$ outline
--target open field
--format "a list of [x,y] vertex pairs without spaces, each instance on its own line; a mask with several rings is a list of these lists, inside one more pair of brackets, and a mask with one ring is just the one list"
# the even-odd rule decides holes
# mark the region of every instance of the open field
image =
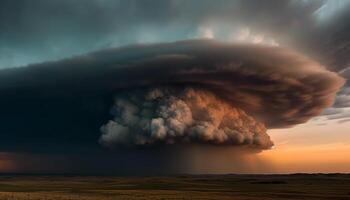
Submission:
[[249,200],[288,199],[305,199],[350,200],[350,175],[338,174],[316,174],[312,175],[300,174],[294,175],[212,175],[157,177],[98,177],[58,176],[0,176],[0,199],[12,200],[33,199],[59,200],[68,199],[72,200],[79,199],[84,199],[88,200],[97,199],[153,199],[157,200],[166,199],[226,199]]

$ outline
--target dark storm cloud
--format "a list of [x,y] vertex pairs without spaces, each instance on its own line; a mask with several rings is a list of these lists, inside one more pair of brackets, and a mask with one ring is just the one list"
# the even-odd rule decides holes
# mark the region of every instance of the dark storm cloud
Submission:
[[61,61],[38,64],[22,68],[2,70],[0,74],[0,100],[1,110],[0,119],[2,123],[0,130],[3,135],[2,147],[9,149],[15,143],[18,148],[30,146],[40,148],[46,145],[52,148],[67,149],[71,146],[77,149],[95,145],[99,137],[99,128],[109,119],[108,110],[113,104],[113,96],[125,90],[130,91],[137,88],[170,87],[182,88],[191,87],[202,89],[209,91],[226,103],[243,110],[249,115],[254,116],[268,128],[279,127],[286,127],[305,122],[312,117],[319,115],[324,109],[332,104],[335,94],[345,82],[336,74],[328,71],[317,63],[297,53],[283,48],[252,45],[237,45],[209,40],[190,40],[180,42],[149,45],[137,45],[105,50]]
[[305,41],[309,44],[308,49],[318,54],[318,59],[327,65],[331,69],[338,71],[340,71],[350,66],[350,60],[348,55],[350,54],[350,25],[348,22],[350,15],[350,4],[347,4],[347,6],[343,8],[332,18],[326,21],[307,34],[306,33]]
[[[350,75],[350,68],[345,68],[347,69],[343,70],[338,74],[341,76],[346,80],[346,82],[342,89],[339,91],[337,95],[334,103],[331,108],[326,109],[323,113],[322,115],[326,117],[327,119],[331,120],[335,120],[344,119],[346,122],[346,118],[350,118],[350,110],[348,109],[350,106],[350,87],[349,83]],[[344,120],[339,120],[342,121]]]
[[[290,25],[294,23],[305,23],[310,20],[313,11],[320,7],[320,1],[315,1],[305,4],[293,1],[266,0],[260,1],[244,1],[238,0],[234,1],[220,0],[214,2],[209,0],[203,0],[199,5],[197,1],[178,0],[174,1],[151,0],[139,1],[135,0],[121,1],[95,0],[87,2],[82,0],[66,0],[50,2],[43,0],[39,0],[34,2],[27,0],[5,0],[1,2],[1,17],[0,25],[2,37],[7,39],[4,44],[12,43],[18,45],[27,44],[31,41],[41,44],[57,38],[62,32],[66,36],[76,39],[81,36],[83,40],[89,41],[90,37],[105,36],[116,33],[124,39],[127,39],[133,28],[143,28],[139,26],[177,26],[189,28],[196,28],[208,20],[230,20],[234,19],[233,23],[238,23],[248,25],[253,25],[263,27],[267,25],[271,28],[278,27],[290,28]],[[257,20],[261,18],[265,18],[263,21]],[[122,36],[123,31],[128,33]],[[26,34],[21,33],[26,30]]]
[[171,0],[167,1],[159,0],[147,0],[143,1],[129,0],[114,1],[110,0],[94,0],[90,1],[76,0],[49,1],[41,0],[34,1],[24,0],[2,0],[0,4],[0,68],[11,67],[36,62],[59,59],[107,47],[141,42],[164,42],[197,37],[198,29],[204,26],[215,30],[217,39],[227,39],[232,32],[243,27],[248,27],[254,32],[268,35],[277,40],[280,44],[292,47],[305,52],[326,64],[330,69],[339,70],[345,68],[348,62],[347,54],[349,45],[347,16],[349,12],[346,8],[326,23],[318,23],[316,15],[320,8],[328,1],[264,0],[254,0],[250,1],[242,0],[220,0],[216,1],[204,0],[200,2],[193,0]]
[[[350,106],[350,68],[347,68],[339,74],[347,80],[346,83],[342,89],[337,96],[335,102],[333,106],[335,108],[349,108]],[[349,110],[345,110],[345,112],[350,112]]]
[[349,67],[345,69],[340,72],[339,74],[347,80],[346,84],[344,86],[340,92],[340,95],[349,95],[350,93],[350,67]]
[[[247,116],[253,116],[266,123],[266,128],[287,126],[300,123],[317,114],[331,102],[332,94],[338,87],[335,76],[321,70],[319,75],[315,72],[305,73],[309,62],[308,58],[302,58],[300,67],[297,61],[300,55],[286,56],[276,54],[290,51],[281,49],[275,51],[271,48],[241,46],[232,52],[234,63],[244,60],[242,65],[247,71],[240,71],[240,67],[233,72],[223,67],[231,58],[224,48],[216,53],[213,46],[206,52],[207,45],[185,43],[170,49],[168,45],[138,46],[106,50],[91,54],[84,55],[85,53],[109,47],[135,43],[166,42],[201,37],[200,28],[209,28],[217,39],[225,40],[231,37],[232,33],[246,27],[254,34],[262,34],[277,41],[280,45],[292,48],[322,63],[328,69],[339,71],[349,66],[349,4],[340,4],[347,1],[337,1],[342,9],[325,21],[318,21],[317,13],[328,8],[327,1],[334,4],[335,0],[326,1],[268,0],[200,0],[140,0],[62,0],[58,1],[36,0],[0,0],[0,68],[5,68],[43,62],[42,64],[29,65],[28,69],[13,69],[0,72],[0,151],[20,151],[46,153],[60,153],[67,155],[74,151],[79,155],[67,160],[78,173],[85,167],[87,172],[90,165],[99,171],[140,172],[137,166],[145,166],[150,171],[160,173],[159,168],[165,168],[161,163],[168,159],[169,154],[153,156],[159,151],[130,153],[130,149],[102,158],[107,153],[97,142],[101,137],[100,128],[115,117],[109,110],[116,103],[114,98],[126,90],[132,92],[134,87],[144,89],[144,87],[154,88],[160,84],[182,87],[189,85],[193,88],[214,91],[215,95],[247,111]],[[261,57],[265,60],[273,60],[279,57],[273,65],[281,67],[263,69],[270,64],[253,59]],[[338,111],[325,111],[331,116],[348,116],[342,108],[334,108]],[[19,161],[18,165],[28,166],[33,157],[29,156]],[[279,70],[285,66],[295,66],[296,77],[292,72]],[[247,134],[235,134],[231,143],[237,144],[237,138],[247,138]],[[44,162],[40,154],[33,165],[39,166]],[[77,55],[83,56],[56,62],[47,62]],[[350,90],[348,85],[339,93],[346,96]],[[175,70],[180,64],[186,73]],[[261,140],[252,140],[248,137],[247,142],[256,143]],[[60,158],[54,163],[67,162]],[[335,106],[340,106],[340,100],[336,100]],[[187,67],[195,70],[187,72]],[[270,147],[266,144],[259,147]],[[51,158],[44,161],[52,162]]]

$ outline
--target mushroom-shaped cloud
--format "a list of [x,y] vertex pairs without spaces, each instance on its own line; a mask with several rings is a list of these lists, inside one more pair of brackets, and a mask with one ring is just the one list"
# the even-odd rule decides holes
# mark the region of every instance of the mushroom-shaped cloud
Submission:
[[[13,87],[23,84],[25,89],[20,91],[34,91],[38,87],[43,87],[46,95],[49,93],[56,96],[112,93],[116,97],[111,109],[112,119],[101,126],[102,135],[100,141],[103,145],[112,146],[122,144],[144,144],[190,142],[215,144],[248,145],[264,149],[273,146],[266,132],[267,128],[287,127],[302,123],[319,114],[332,104],[336,93],[344,83],[343,79],[311,59],[285,48],[266,46],[228,43],[211,40],[190,40],[171,43],[136,45],[102,51],[62,61],[36,65],[23,70],[20,80],[2,81],[0,88]],[[32,73],[23,73],[30,68]],[[59,85],[60,90],[52,90]]]
[[[309,119],[320,114],[324,109],[332,104],[336,93],[345,82],[336,74],[327,70],[316,62],[290,50],[278,47],[273,47],[224,43],[209,40],[207,41],[186,41],[164,44],[135,46],[121,50],[120,54],[129,55],[128,63],[120,66],[124,78],[112,82],[116,87],[127,88],[128,92],[116,94],[116,99],[112,111],[114,118],[101,128],[103,134],[100,141],[107,145],[114,145],[120,143],[126,143],[147,144],[162,141],[173,143],[179,141],[189,142],[193,141],[220,144],[246,144],[268,149],[272,144],[266,132],[266,128],[281,127],[286,127],[305,122]],[[134,87],[145,87],[149,90],[129,90]],[[179,87],[184,89],[179,93]]]

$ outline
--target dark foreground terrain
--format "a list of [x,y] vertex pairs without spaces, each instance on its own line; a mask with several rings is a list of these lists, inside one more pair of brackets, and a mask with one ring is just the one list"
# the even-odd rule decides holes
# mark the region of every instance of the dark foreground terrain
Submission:
[[33,199],[43,199],[47,200],[60,199],[68,199],[72,200],[79,199],[92,199],[96,200],[101,199],[149,199],[214,199],[218,200],[233,199],[241,200],[294,199],[314,199],[320,200],[324,199],[331,200],[350,199],[350,175],[338,174],[315,174],[311,175],[303,174],[296,174],[294,175],[212,175],[188,176],[128,178],[106,177],[50,176],[0,176],[0,199],[12,200]]

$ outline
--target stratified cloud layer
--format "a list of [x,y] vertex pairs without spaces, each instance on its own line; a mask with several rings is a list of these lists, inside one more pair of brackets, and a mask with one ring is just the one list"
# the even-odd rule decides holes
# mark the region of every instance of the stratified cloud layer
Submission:
[[31,1],[27,0],[1,0],[0,7],[0,68],[5,68],[26,65],[30,63],[60,59],[108,47],[119,46],[141,42],[165,42],[203,37],[212,37],[219,39],[232,41],[241,37],[241,32],[247,30],[252,34],[246,38],[262,42],[266,38],[272,45],[276,42],[281,45],[291,47],[307,54],[327,65],[329,69],[339,71],[349,66],[350,39],[349,34],[350,26],[348,22],[350,5],[348,0],[262,0],[215,0],[201,0],[199,4],[197,0],[142,0],[89,0],[62,0],[55,2],[44,0]]
[[205,88],[230,104],[239,107],[248,113],[257,117],[269,127],[284,127],[305,122],[312,117],[318,115],[325,108],[332,104],[336,93],[345,82],[336,74],[328,71],[317,63],[301,55],[284,48],[248,45],[238,45],[207,40],[196,40],[155,45],[146,45],[128,48],[129,52],[138,52],[137,56],[119,68],[118,72],[126,71],[123,79],[127,78],[128,82],[116,79],[111,83],[120,88],[159,86],[170,85],[195,86]]
[[[186,93],[178,96],[174,93],[168,94],[168,98],[150,102],[157,107],[152,110],[157,114],[147,118],[149,127],[154,127],[149,133],[171,142],[168,136],[172,134],[170,130],[177,119],[167,116],[173,108],[171,97],[187,106],[191,110],[192,118],[183,113],[180,126],[189,136],[194,130],[207,129],[202,124],[206,122],[212,123],[207,128],[213,127],[219,131],[208,134],[207,130],[197,131],[196,139],[189,137],[189,141],[198,141],[198,137],[202,137],[213,143],[248,144],[260,144],[261,148],[266,148],[272,144],[263,130],[265,128],[286,127],[306,122],[309,119],[320,114],[324,109],[332,105],[336,93],[344,83],[344,79],[310,59],[290,50],[279,47],[225,43],[212,40],[189,40],[180,42],[131,46],[101,51],[95,53],[56,62],[38,64],[24,68],[4,70],[0,74],[0,89],[3,102],[25,97],[26,102],[44,102],[51,98],[61,102],[73,101],[77,102],[94,97],[106,97],[116,94],[118,100],[123,95],[131,95],[122,92],[126,90],[131,93],[137,89],[146,90],[159,87],[172,89],[177,88],[184,91],[188,88],[195,88],[193,94],[198,98],[205,96],[212,101],[197,111],[205,114],[197,114],[193,110],[195,105],[189,106],[193,100],[188,99]],[[110,141],[105,138],[116,136],[110,132],[127,132],[114,122],[130,127],[129,121],[122,117],[118,120],[105,124],[102,128],[102,141]],[[232,111],[238,112],[241,117],[227,117],[230,123],[214,119],[207,120],[201,119],[208,112],[210,117],[215,117],[219,113],[229,116]],[[221,102],[223,107],[211,110],[209,105]],[[117,100],[117,108],[123,110],[128,103],[121,103]],[[143,109],[148,101],[142,101],[135,109]],[[135,130],[143,123],[138,118]],[[176,131],[172,135],[182,135],[182,130]],[[262,136],[263,140],[255,140],[255,135]],[[174,112],[179,112],[180,107],[175,107]],[[122,111],[121,116],[131,113]],[[197,122],[189,124],[186,119]],[[163,111],[161,104],[167,104]],[[238,119],[245,119],[241,125]],[[135,116],[136,110],[129,117]],[[226,128],[231,130],[219,132]],[[147,139],[139,141],[151,142]],[[60,123],[64,122],[64,117]]]

